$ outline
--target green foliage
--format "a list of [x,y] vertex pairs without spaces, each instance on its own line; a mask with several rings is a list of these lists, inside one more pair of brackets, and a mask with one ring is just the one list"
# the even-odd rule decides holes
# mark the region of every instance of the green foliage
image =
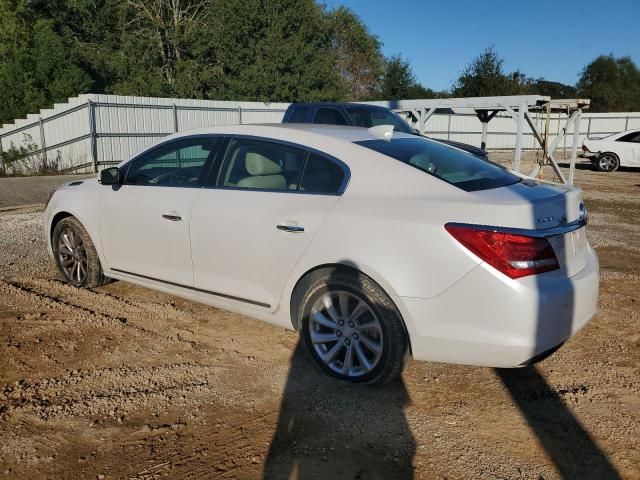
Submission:
[[577,94],[577,90],[576,87],[558,82],[550,81],[540,78],[529,82],[528,89],[529,93],[534,94],[549,96],[556,99],[576,98]]
[[378,38],[370,32],[366,26],[353,11],[345,7],[341,7],[329,13],[328,17],[330,24],[332,44],[332,49],[336,57],[336,67],[340,80],[340,86],[346,98],[351,101],[361,101],[374,99],[378,94],[380,83],[384,68],[385,60],[381,50],[382,45]]
[[526,93],[529,82],[523,73],[519,71],[504,74],[503,67],[504,61],[491,46],[487,48],[467,65],[458,79],[453,86],[452,90],[454,97],[468,97],[514,95]]
[[30,135],[23,133],[23,140],[18,148],[12,141],[7,151],[3,151],[3,158],[5,165],[5,171],[0,170],[0,174],[5,175],[20,176],[43,175],[56,173],[58,168],[58,158],[51,162],[45,162],[45,158],[39,150],[39,146],[35,143]]
[[640,111],[640,71],[629,57],[616,58],[612,55],[601,55],[585,67],[581,74],[577,87],[581,97],[591,99],[591,110],[596,112],[615,111]]
[[58,101],[63,101],[70,96],[90,89],[92,85],[91,77],[82,66],[74,40],[69,30],[61,29],[54,18],[42,18],[36,13],[37,2],[0,0],[0,121],[9,120]]
[[440,95],[417,82],[410,63],[400,55],[396,55],[386,60],[379,94],[381,98],[387,100],[410,99],[419,99],[436,98]]
[[[384,58],[381,42],[353,11],[345,7],[329,10],[315,0],[107,0],[0,0],[0,123],[9,121],[79,94],[89,92],[127,95],[262,101],[310,101],[431,98],[450,96],[449,92],[435,92],[417,82],[410,63],[400,55]],[[593,99],[593,111],[640,110],[640,74],[631,59],[600,56],[585,68],[577,88],[543,79],[531,80],[519,71],[504,73],[502,60],[491,46],[466,66],[450,92],[455,96],[507,95],[530,93],[549,95],[555,98],[581,96]]]

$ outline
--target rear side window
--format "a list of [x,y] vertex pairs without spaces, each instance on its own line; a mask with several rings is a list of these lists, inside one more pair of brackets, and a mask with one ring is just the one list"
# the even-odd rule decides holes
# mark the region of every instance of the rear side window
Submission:
[[335,194],[340,191],[345,179],[345,173],[343,169],[335,163],[329,160],[314,154],[310,154],[305,167],[300,186],[300,190],[312,193],[318,193]]
[[304,123],[308,111],[308,107],[295,107],[289,119],[289,123]]
[[163,186],[177,186],[182,187],[197,186],[204,166],[209,158],[213,158],[216,150],[220,143],[219,137],[202,138],[172,141],[141,156],[130,163],[124,183],[128,185]]
[[321,108],[317,110],[314,120],[314,123],[319,124],[342,125],[347,125],[346,120],[340,112],[340,111],[334,108]]
[[475,191],[496,188],[510,185],[520,182],[520,177],[512,174],[502,167],[444,144],[417,137],[415,138],[395,138],[389,141],[383,140],[369,140],[355,143],[405,163],[466,191]]
[[230,145],[222,168],[220,184],[226,187],[273,190],[296,190],[298,186],[307,155],[307,151],[275,143],[244,139],[235,139]]

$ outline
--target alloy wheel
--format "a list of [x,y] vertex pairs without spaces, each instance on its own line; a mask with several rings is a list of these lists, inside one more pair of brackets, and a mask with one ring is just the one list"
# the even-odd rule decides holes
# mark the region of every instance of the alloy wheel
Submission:
[[372,371],[380,361],[383,351],[383,334],[380,321],[368,303],[362,298],[350,292],[344,291],[328,291],[318,298],[312,307],[309,316],[308,328],[311,342],[316,353],[325,365],[338,374],[352,378],[360,377]]
[[71,228],[65,228],[60,235],[58,243],[58,255],[60,264],[63,271],[67,278],[74,283],[80,283],[85,280],[88,270],[88,265],[87,254],[80,236]]
[[616,159],[613,155],[607,154],[601,156],[598,160],[598,162],[599,166],[602,171],[610,171],[614,169],[616,165]]

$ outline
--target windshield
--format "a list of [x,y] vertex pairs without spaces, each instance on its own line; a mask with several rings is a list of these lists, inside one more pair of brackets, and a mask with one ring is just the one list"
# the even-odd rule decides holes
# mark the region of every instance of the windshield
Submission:
[[345,108],[354,126],[368,128],[380,125],[393,125],[394,131],[411,134],[415,133],[409,125],[397,115],[391,111],[384,108],[375,108],[354,106]]
[[417,137],[418,138],[395,138],[389,141],[385,140],[371,140],[354,142],[360,145],[401,161],[466,191],[475,191],[501,187],[511,185],[520,181],[520,177],[512,174],[503,167],[484,160],[460,150],[441,143]]

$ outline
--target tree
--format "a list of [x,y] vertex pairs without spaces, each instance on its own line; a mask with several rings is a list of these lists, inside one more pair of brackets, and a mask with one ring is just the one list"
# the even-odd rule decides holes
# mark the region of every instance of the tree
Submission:
[[345,7],[340,7],[327,15],[330,23],[332,48],[336,61],[336,69],[339,75],[342,89],[346,98],[351,101],[360,101],[374,99],[378,91],[384,65],[384,57],[381,51],[381,43],[378,38],[369,31],[367,27],[353,11]]
[[579,96],[591,99],[591,110],[596,112],[613,111],[640,111],[640,72],[632,60],[628,57],[615,58],[612,54],[599,56],[584,68],[577,85]]
[[425,87],[417,82],[410,63],[400,55],[395,55],[386,60],[380,91],[380,97],[386,100],[408,99],[435,98],[439,95],[432,90]]
[[539,79],[533,80],[529,83],[528,88],[529,93],[534,94],[549,96],[552,98],[559,99],[575,98],[577,95],[577,91],[576,87],[558,82],[546,80],[540,77]]
[[92,84],[92,78],[85,69],[74,45],[75,40],[68,30],[62,28],[55,19],[41,16],[38,10],[33,10],[39,3],[26,0],[11,1],[7,0],[0,0],[0,122],[12,120],[25,114],[90,89]]
[[503,70],[504,60],[499,56],[491,45],[468,64],[452,87],[454,96],[461,97],[493,96],[512,95],[524,93],[529,82],[523,73],[517,70],[506,75]]
[[203,33],[209,42],[209,51],[213,53],[222,74],[222,84],[208,97],[224,99],[272,101],[301,101],[334,100],[343,96],[335,66],[335,58],[331,46],[331,34],[324,10],[312,0],[218,0],[211,5],[215,12]]

